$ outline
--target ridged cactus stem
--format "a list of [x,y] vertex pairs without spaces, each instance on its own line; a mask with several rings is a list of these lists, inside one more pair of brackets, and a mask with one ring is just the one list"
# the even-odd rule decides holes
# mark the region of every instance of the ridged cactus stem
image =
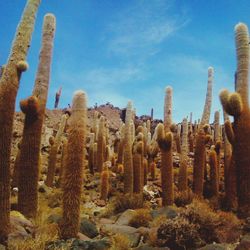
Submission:
[[20,168],[21,170],[19,176],[18,208],[26,217],[35,217],[37,212],[38,200],[38,196],[37,189],[39,173],[39,164],[41,140],[42,130],[49,86],[50,74],[50,69],[52,58],[52,54],[55,29],[55,17],[51,14],[47,14],[44,18],[42,40],[42,47],[41,47],[39,64],[32,96],[27,99],[20,102],[21,110],[25,113],[25,117],[22,141],[20,151]]
[[[223,112],[224,118],[224,124],[225,122],[224,129],[223,137],[224,141],[224,176],[225,188],[225,192],[227,207],[234,210],[237,208],[237,178],[236,173],[235,164],[234,160],[232,156],[232,147],[228,139],[225,127],[227,126],[231,127],[226,129],[228,130],[232,130],[231,123],[229,117],[225,111]],[[233,140],[231,137],[231,142],[233,142]]]
[[248,28],[244,23],[239,23],[235,28],[235,34],[237,58],[237,69],[236,92],[230,94],[226,89],[220,93],[220,99],[224,109],[228,114],[234,116],[234,120],[233,127],[228,135],[229,142],[232,142],[233,152],[232,158],[235,163],[237,178],[238,211],[241,217],[250,217],[250,143],[249,145],[250,137],[250,114],[248,98],[248,89],[249,59],[249,35]]
[[160,123],[157,127],[157,140],[159,147],[161,151],[161,174],[162,196],[162,205],[165,206],[169,205],[173,205],[174,199],[174,194],[173,169],[172,148],[173,137],[171,132],[166,133],[164,129],[164,125]]
[[220,115],[219,111],[216,111],[214,115],[214,143],[218,142],[219,140],[220,142],[220,123],[219,118],[220,120]]
[[10,213],[10,166],[11,144],[12,132],[15,108],[16,97],[19,86],[19,82],[21,75],[21,70],[18,69],[18,65],[20,61],[25,61],[29,47],[30,47],[31,38],[35,23],[36,15],[40,2],[40,0],[28,0],[21,19],[17,29],[7,64],[5,65],[3,73],[0,79],[0,151],[0,222],[1,226],[0,231],[0,243],[6,244],[7,236],[9,231],[10,223],[9,219]]
[[66,158],[67,146],[68,142],[66,138],[65,138],[62,143],[62,147],[61,162],[59,174],[59,181],[58,181],[61,188],[61,186],[64,173]]
[[109,172],[107,167],[106,165],[103,169],[103,170],[101,174],[101,194],[100,199],[106,201],[108,197],[109,189]]
[[105,157],[104,152],[105,146],[106,146],[104,141],[105,137],[104,139],[105,122],[105,119],[102,115],[99,122],[98,134],[97,147],[97,166],[98,172],[100,172],[101,173],[103,168],[104,158]]
[[209,157],[210,173],[211,191],[211,195],[214,197],[218,198],[219,192],[219,179],[217,167],[217,154],[213,148],[210,152]]
[[170,127],[172,124],[172,102],[173,92],[172,87],[168,86],[167,88],[166,86],[165,92],[164,109],[164,128],[166,132],[168,132],[170,131]]
[[61,122],[55,138],[53,145],[51,146],[48,163],[48,169],[47,178],[45,182],[45,183],[48,187],[52,187],[53,185],[54,177],[56,168],[57,154],[61,141],[61,137],[65,128],[66,123],[68,116],[69,115],[65,114],[61,117]]
[[140,193],[142,194],[143,185],[141,175],[143,175],[142,170],[142,158],[143,146],[143,142],[141,141],[135,145],[135,148],[133,156],[133,160],[134,178],[134,193]]
[[207,87],[206,98],[205,103],[201,120],[199,124],[199,128],[202,128],[205,124],[209,124],[211,110],[212,100],[212,89],[213,85],[214,69],[211,67],[209,67],[208,70],[208,80]]
[[203,129],[200,129],[197,135],[196,142],[195,153],[194,160],[194,164],[193,183],[193,187],[194,193],[200,197],[204,196],[203,195],[204,174],[205,170],[206,158],[206,145],[211,138]]
[[134,183],[133,174],[133,164],[132,149],[131,130],[131,122],[133,115],[132,107],[132,103],[130,102],[129,101],[127,106],[126,113],[125,128],[124,135],[124,192],[132,194],[133,192],[133,181]]
[[188,159],[188,124],[187,119],[183,119],[182,125],[183,129],[182,138],[181,150],[180,161],[180,165],[178,183],[178,187],[179,191],[186,191],[188,187],[187,175]]
[[80,213],[81,196],[83,187],[83,170],[85,155],[84,157],[85,147],[86,132],[87,116],[87,105],[86,94],[82,91],[77,91],[74,95],[72,105],[72,113],[69,121],[68,144],[67,148],[65,166],[62,186],[63,194],[63,215],[62,222],[60,226],[61,237],[64,239],[76,238],[79,231]]

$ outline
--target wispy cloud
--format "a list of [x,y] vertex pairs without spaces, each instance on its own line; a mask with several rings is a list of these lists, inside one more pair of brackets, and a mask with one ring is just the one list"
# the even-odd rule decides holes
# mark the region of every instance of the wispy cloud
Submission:
[[179,29],[188,23],[189,19],[184,12],[179,15],[173,14],[172,9],[173,1],[167,0],[162,0],[148,1],[138,0],[134,1],[134,5],[127,8],[115,16],[113,21],[109,25],[107,31],[107,35],[110,40],[109,45],[109,50],[110,52],[118,55],[131,56],[137,55],[143,52],[143,53],[148,55],[158,53],[158,45],[167,39],[171,35]]

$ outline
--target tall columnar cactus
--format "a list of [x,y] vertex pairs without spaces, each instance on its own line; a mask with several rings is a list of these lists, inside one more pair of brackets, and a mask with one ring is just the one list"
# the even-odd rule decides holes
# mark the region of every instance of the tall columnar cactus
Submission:
[[[223,135],[224,143],[224,174],[225,190],[226,204],[229,209],[231,209],[236,210],[237,206],[237,179],[235,166],[235,162],[232,156],[232,147],[227,137],[227,135],[226,130],[230,130],[231,128],[231,124],[229,118],[229,117],[225,111],[223,112],[224,118],[224,131]],[[230,134],[230,131],[228,131],[228,134]]]
[[94,133],[90,133],[90,141],[89,146],[88,161],[88,167],[91,174],[94,174],[94,147],[95,135]]
[[212,95],[213,79],[214,71],[212,67],[209,67],[208,70],[208,82],[207,87],[206,98],[205,103],[201,120],[199,124],[199,127],[202,128],[205,124],[209,124],[211,110],[212,100]]
[[28,0],[14,38],[9,58],[6,65],[5,65],[3,73],[0,79],[0,212],[0,222],[1,226],[0,231],[0,243],[5,243],[9,230],[10,198],[10,164],[11,144],[12,132],[15,108],[15,102],[17,93],[19,86],[19,82],[22,71],[26,68],[20,68],[20,62],[24,62],[26,59],[27,53],[30,46],[31,39],[37,12],[40,2],[40,0]]
[[195,154],[194,163],[193,184],[193,187],[194,193],[200,197],[204,196],[203,195],[203,194],[204,174],[206,161],[206,145],[211,139],[210,135],[207,134],[208,126],[209,125],[205,125],[203,129],[199,129],[196,140]]
[[218,142],[219,140],[220,142],[220,122],[219,124],[220,115],[219,111],[216,111],[214,115],[214,143]]
[[131,101],[130,103],[129,101],[127,106],[126,113],[125,128],[124,135],[124,192],[132,194],[133,192],[133,166],[132,147],[131,132],[131,128],[130,124],[133,116],[132,105]]
[[58,180],[60,187],[61,185],[64,173],[66,158],[67,146],[68,142],[66,138],[65,137],[62,141],[62,147],[61,162],[59,174],[59,180]]
[[57,154],[61,141],[61,137],[65,128],[66,123],[68,116],[67,114],[63,114],[61,118],[61,122],[52,146],[51,146],[48,163],[48,169],[47,178],[45,184],[50,187],[52,187],[54,179],[55,172],[56,168]]
[[105,123],[105,119],[102,115],[99,122],[98,132],[97,149],[97,166],[98,172],[100,172],[101,173],[103,168],[104,158],[105,157],[104,152],[105,146],[106,146],[104,141]]
[[16,155],[16,159],[15,159],[13,172],[12,177],[11,187],[18,187],[18,182],[19,176],[20,166],[19,168],[20,162],[20,143],[18,143],[18,150]]
[[218,161],[217,160],[217,154],[215,150],[213,149],[212,149],[209,154],[209,158],[210,172],[211,192],[211,195],[217,198],[218,198],[219,190],[219,180],[217,166]]
[[[224,109],[228,114],[234,117],[233,127],[227,130],[227,136],[233,148],[233,159],[235,160],[235,164],[237,176],[237,184],[238,206],[239,214],[244,217],[250,216],[250,142],[250,114],[248,94],[249,56],[249,34],[247,26],[242,23],[238,23],[235,28],[236,47],[237,57],[237,79],[235,88],[236,92],[230,94],[227,90],[223,90],[220,94],[220,99]],[[228,123],[228,127],[232,124]]]
[[100,199],[106,201],[108,197],[109,191],[109,173],[107,165],[103,164],[105,165],[101,174],[101,194]]
[[19,176],[18,208],[25,216],[32,217],[36,216],[38,199],[37,188],[39,173],[39,161],[41,141],[42,130],[49,86],[51,62],[55,29],[55,18],[53,14],[48,14],[44,17],[42,41],[42,47],[41,47],[39,64],[32,96],[20,102],[20,106],[22,111],[25,115],[22,143],[21,142],[20,165],[21,170]]
[[180,165],[178,183],[178,189],[181,191],[186,191],[188,187],[187,175],[188,159],[188,123],[186,118],[184,118],[182,124],[183,128],[182,139],[181,151],[180,160]]
[[82,91],[77,91],[74,95],[72,105],[72,114],[69,121],[68,142],[65,165],[62,187],[63,191],[63,215],[62,222],[60,226],[61,237],[64,239],[72,238],[76,238],[79,230],[80,210],[81,197],[83,185],[83,170],[85,155],[84,157],[85,147],[87,115],[86,94]]
[[173,171],[173,166],[172,151],[172,147],[173,137],[171,132],[165,132],[164,125],[160,123],[157,127],[157,140],[159,147],[161,151],[161,174],[162,196],[162,205],[165,206],[169,205],[173,205],[174,199],[174,192]]
[[120,141],[118,145],[117,161],[117,164],[121,164],[123,163],[124,149],[124,136],[125,128],[125,124],[122,124],[122,125],[120,129]]
[[164,109],[164,126],[166,132],[170,131],[170,127],[172,124],[172,91],[173,93],[172,87],[168,86],[167,88],[166,86],[165,92]]
[[143,143],[144,142],[140,141],[136,143],[134,147],[133,160],[134,179],[134,193],[142,193],[142,189],[143,185],[141,176],[143,175],[142,170],[142,161],[143,147]]

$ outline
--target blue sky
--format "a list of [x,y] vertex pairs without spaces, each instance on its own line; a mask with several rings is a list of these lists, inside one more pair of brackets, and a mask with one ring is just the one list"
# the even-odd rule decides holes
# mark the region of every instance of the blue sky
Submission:
[[[92,106],[96,103],[101,104],[109,101],[116,106],[124,107],[128,100],[132,100],[138,115],[145,114],[150,114],[150,109],[154,108],[155,117],[162,118],[163,112],[164,88],[170,84],[173,88],[173,115],[176,123],[192,111],[195,119],[200,118],[204,104],[207,80],[207,68],[212,65],[215,70],[212,111],[221,110],[218,98],[219,90],[225,87],[233,91],[234,72],[236,67],[234,36],[234,26],[240,21],[250,25],[250,0],[125,0],[42,0],[38,15],[30,49],[28,55],[29,70],[23,74],[17,99],[17,108],[20,99],[27,97],[31,94],[36,72],[41,39],[41,32],[43,16],[48,12],[55,13],[57,20],[57,27],[54,48],[51,79],[47,107],[52,109],[56,90],[62,85],[62,94],[59,106],[63,108],[71,102],[73,92],[78,89],[82,89],[88,93],[88,105]],[[0,25],[0,64],[4,64],[7,59],[14,34],[26,1],[22,0],[12,0],[6,1],[0,0]]]

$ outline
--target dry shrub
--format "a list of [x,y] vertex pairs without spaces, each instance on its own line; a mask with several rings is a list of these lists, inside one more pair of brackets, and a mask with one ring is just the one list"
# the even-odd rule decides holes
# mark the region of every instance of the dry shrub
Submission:
[[154,219],[150,224],[150,227],[158,227],[163,224],[166,223],[167,219],[168,218],[164,215],[160,215],[155,218]]
[[135,214],[131,219],[129,222],[129,225],[136,228],[143,227],[148,227],[150,223],[151,220],[152,222],[152,217],[149,209],[147,209],[141,208],[143,209],[138,209]]
[[134,195],[128,194],[121,194],[123,195],[118,195],[113,202],[113,204],[114,212],[117,213],[123,212],[128,209],[137,209],[142,208],[144,207],[144,203],[143,198],[141,194],[132,194]]
[[204,244],[201,239],[198,231],[199,227],[195,224],[191,223],[186,219],[180,216],[177,216],[177,217],[173,219],[169,219],[157,229],[157,240],[156,244],[159,246],[169,247],[171,249],[180,250],[189,249],[193,249],[201,246],[204,245]]
[[192,193],[191,189],[188,189],[188,190],[180,192],[176,192],[175,197],[175,203],[177,207],[183,207],[191,203],[192,203],[194,196],[193,191]]
[[[224,212],[216,212],[210,208],[208,204],[202,201],[194,199],[193,203],[187,206],[183,211],[180,216],[188,220],[189,222],[199,226],[199,233],[201,238],[208,243],[217,242],[221,243],[224,242],[234,242],[239,237],[240,231],[240,223],[238,219],[232,214]],[[230,234],[230,230],[234,230],[234,232]]]
[[120,234],[117,234],[112,237],[112,244],[111,248],[108,249],[111,250],[128,250],[132,249],[130,247],[130,242],[128,238],[124,235]]
[[54,241],[58,239],[58,235],[59,229],[57,225],[58,224],[51,224],[44,226],[40,227],[36,234],[34,238],[32,238],[24,240],[14,240],[9,242],[9,250],[35,250],[33,249],[40,250],[44,250],[48,242]]

